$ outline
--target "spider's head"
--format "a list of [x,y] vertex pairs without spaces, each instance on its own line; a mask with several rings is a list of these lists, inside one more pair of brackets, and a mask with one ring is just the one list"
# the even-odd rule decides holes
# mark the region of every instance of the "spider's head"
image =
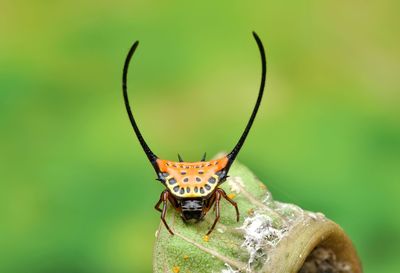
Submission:
[[203,210],[203,200],[199,199],[183,199],[181,202],[182,213],[182,217],[186,220],[190,220],[195,219],[193,220],[198,220],[202,219],[204,215]]

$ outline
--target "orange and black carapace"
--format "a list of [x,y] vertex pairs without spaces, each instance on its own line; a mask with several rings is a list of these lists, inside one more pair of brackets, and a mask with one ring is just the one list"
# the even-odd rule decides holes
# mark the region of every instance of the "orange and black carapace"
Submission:
[[[138,40],[133,44],[126,58],[123,70],[123,78],[122,83],[124,100],[127,112],[134,131],[145,153],[156,172],[157,178],[166,188],[161,194],[160,198],[154,208],[161,212],[161,219],[170,233],[174,234],[165,221],[166,210],[168,201],[180,214],[184,221],[195,220],[201,220],[215,204],[216,217],[207,235],[211,233],[219,219],[220,213],[219,203],[222,196],[235,207],[237,221],[239,221],[239,212],[237,204],[219,187],[226,179],[230,168],[245,141],[258,111],[263,95],[266,77],[266,63],[265,52],[261,41],[257,34],[252,32],[260,52],[262,68],[261,77],[261,82],[257,99],[252,113],[245,129],[236,145],[231,152],[221,158],[214,160],[206,161],[205,154],[201,161],[197,162],[184,162],[180,156],[178,162],[161,159],[154,154],[145,141],[136,123],[129,104],[127,90],[127,74],[130,61],[139,43]],[[159,207],[162,203],[162,209]]]

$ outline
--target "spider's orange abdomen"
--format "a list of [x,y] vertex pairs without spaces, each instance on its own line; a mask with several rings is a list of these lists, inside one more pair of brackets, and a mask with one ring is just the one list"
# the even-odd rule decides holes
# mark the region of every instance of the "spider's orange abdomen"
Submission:
[[212,193],[217,186],[219,182],[225,175],[224,169],[228,162],[227,156],[216,160],[195,162],[179,162],[157,159],[157,163],[163,177],[166,186],[170,191],[174,195],[181,198],[196,197],[204,197]]

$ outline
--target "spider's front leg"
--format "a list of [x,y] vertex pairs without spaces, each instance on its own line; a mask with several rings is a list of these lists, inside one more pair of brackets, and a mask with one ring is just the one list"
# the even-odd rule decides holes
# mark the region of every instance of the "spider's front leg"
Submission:
[[215,201],[215,205],[216,217],[213,224],[210,229],[207,233],[206,235],[209,235],[214,229],[216,225],[219,220],[220,216],[220,208],[219,203],[221,198],[221,194],[217,189],[214,193],[214,195],[212,201],[210,203],[210,208]]
[[236,213],[236,218],[237,222],[239,222],[240,216],[239,210],[236,202],[231,199],[225,192],[223,189],[219,188],[215,191],[218,191],[231,205],[235,207]]
[[235,207],[236,213],[236,219],[238,223],[240,216],[238,208],[237,203],[227,196],[227,195],[223,189],[219,188],[217,188],[211,201],[208,209],[215,203],[214,210],[215,208],[216,213],[216,217],[212,226],[208,232],[207,235],[208,235],[212,232],[216,225],[219,220],[220,216],[220,201],[221,197],[223,197],[230,203]]
[[[174,234],[166,222],[165,218],[167,209],[167,202],[170,196],[170,194],[168,190],[164,190],[161,194],[159,200],[155,206],[155,209],[161,212],[161,219],[167,229],[171,235],[175,235]],[[163,206],[161,210],[160,208],[160,204],[163,203]],[[175,205],[172,201],[171,203],[175,208]]]

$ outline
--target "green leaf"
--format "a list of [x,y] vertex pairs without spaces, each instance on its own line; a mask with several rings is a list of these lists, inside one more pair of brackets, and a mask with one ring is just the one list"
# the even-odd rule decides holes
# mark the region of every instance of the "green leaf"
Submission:
[[[325,218],[322,214],[309,213],[292,204],[286,204],[274,201],[266,186],[256,178],[254,174],[246,167],[236,162],[230,170],[230,176],[225,183],[221,186],[231,198],[237,202],[240,210],[240,220],[237,224],[234,207],[225,200],[221,201],[221,216],[219,222],[209,237],[205,236],[215,218],[214,210],[209,211],[204,220],[196,223],[185,223],[174,209],[169,207],[166,220],[176,235],[170,235],[162,223],[157,232],[157,237],[154,249],[153,268],[154,273],[179,272],[205,273],[216,272],[230,273],[235,272],[298,272],[311,252],[322,242],[331,239],[325,245],[330,248],[330,244],[347,243],[349,255],[354,262],[348,262],[346,257],[341,257],[342,262],[349,265],[352,271],[345,272],[362,272],[359,262],[351,243],[338,226]],[[309,264],[313,264],[315,260],[307,260]],[[343,252],[341,248],[337,246],[337,250]],[[337,235],[330,238],[330,234]]]

